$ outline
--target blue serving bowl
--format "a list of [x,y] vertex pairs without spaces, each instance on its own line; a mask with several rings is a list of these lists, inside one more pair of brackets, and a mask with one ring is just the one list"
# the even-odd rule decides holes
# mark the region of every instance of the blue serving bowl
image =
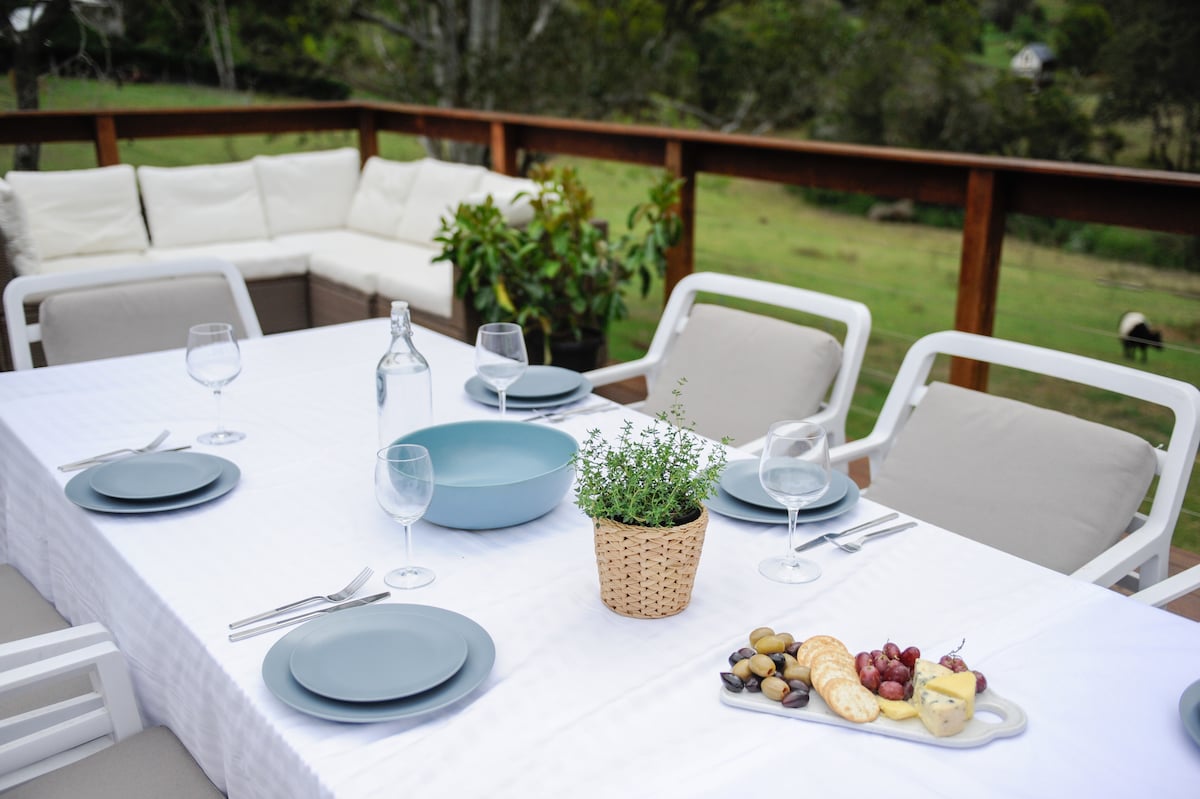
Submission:
[[397,443],[420,444],[429,450],[434,472],[435,490],[424,519],[446,527],[475,530],[505,527],[520,524],[542,516],[560,503],[572,483],[574,472],[570,462],[579,447],[575,439],[562,431],[539,424],[503,421],[466,421],[423,428],[398,439]]

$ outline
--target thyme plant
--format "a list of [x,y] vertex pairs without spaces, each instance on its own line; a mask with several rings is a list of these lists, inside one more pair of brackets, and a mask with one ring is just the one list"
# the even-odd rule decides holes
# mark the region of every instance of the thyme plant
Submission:
[[652,423],[639,431],[627,420],[615,442],[607,440],[594,428],[573,459],[578,476],[575,503],[591,518],[604,518],[647,527],[669,527],[688,521],[700,512],[702,501],[714,493],[726,462],[725,447],[712,446],[694,431],[694,423],[686,424],[678,387],[673,392],[675,400],[669,410],[660,412]]

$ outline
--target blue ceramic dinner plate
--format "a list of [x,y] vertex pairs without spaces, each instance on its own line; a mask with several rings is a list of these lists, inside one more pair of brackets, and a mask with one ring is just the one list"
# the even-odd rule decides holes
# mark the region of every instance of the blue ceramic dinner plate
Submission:
[[64,490],[68,499],[86,509],[101,512],[120,514],[141,514],[183,509],[204,503],[225,495],[236,486],[240,478],[240,469],[232,462],[219,458],[223,462],[221,474],[212,482],[197,490],[186,493],[157,499],[139,500],[120,499],[99,493],[91,485],[91,471],[100,467],[93,467],[76,475],[66,485]]
[[[507,409],[516,410],[546,409],[575,402],[588,396],[592,391],[592,384],[580,374],[582,381],[576,388],[565,393],[552,396],[535,398],[510,396],[505,397]],[[499,407],[499,396],[476,375],[467,380],[464,386],[465,391],[473,400],[492,407]]]
[[202,453],[180,452],[153,452],[104,464],[90,470],[90,487],[101,494],[118,499],[135,500],[161,499],[195,491],[212,483],[222,474],[225,461],[218,457]]
[[385,701],[410,696],[427,690],[445,681],[460,669],[467,657],[467,644],[463,636],[445,627],[435,620],[416,615],[358,614],[339,612],[311,621],[311,631],[292,649],[290,667],[293,677],[309,691],[334,699],[359,702]]
[[546,365],[530,365],[522,376],[508,388],[506,394],[509,399],[525,398],[534,399],[553,397],[575,391],[588,381],[581,373],[561,367]]
[[1181,696],[1179,704],[1180,716],[1187,731],[1195,742],[1200,746],[1200,679],[1187,688]]
[[290,666],[292,652],[312,631],[312,621],[287,634],[272,646],[263,660],[262,673],[265,684],[278,699],[294,709],[315,717],[339,722],[364,723],[411,718],[436,711],[463,699],[480,685],[490,672],[495,660],[495,647],[492,638],[479,624],[460,614],[436,607],[407,604],[388,604],[367,606],[341,611],[333,616],[376,615],[397,620],[415,616],[430,620],[459,635],[467,642],[468,652],[465,664],[449,679],[429,690],[399,699],[377,702],[347,702],[325,697],[307,690],[293,677]]
[[[704,501],[709,510],[729,517],[745,521],[769,524],[788,524],[788,515],[786,509],[775,510],[744,502],[727,493],[723,488],[718,487],[716,494]],[[839,516],[854,507],[861,495],[857,486],[850,480],[846,494],[840,500],[823,508],[803,509],[798,513],[798,523],[821,521]]]
[[[720,487],[733,497],[743,502],[774,510],[783,509],[782,505],[768,494],[763,488],[759,476],[759,460],[741,460],[729,464],[723,472],[720,479]],[[845,497],[852,482],[846,474],[835,470],[831,474],[830,486],[826,493],[819,499],[805,507],[804,512],[812,511],[832,505]]]

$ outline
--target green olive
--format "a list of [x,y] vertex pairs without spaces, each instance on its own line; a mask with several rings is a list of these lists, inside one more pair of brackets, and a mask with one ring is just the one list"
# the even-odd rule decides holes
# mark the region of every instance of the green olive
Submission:
[[732,673],[744,680],[752,674],[750,659],[746,658],[738,661],[732,667]]
[[785,681],[775,676],[770,676],[762,680],[761,685],[761,691],[763,695],[775,701],[780,701],[792,691]]
[[752,631],[749,636],[749,644],[753,647],[760,638],[767,636],[774,635],[774,631],[768,627],[759,627]]
[[791,633],[783,632],[774,634],[779,638],[783,640],[786,646],[794,642],[794,638]]
[[793,665],[789,665],[783,672],[783,678],[788,681],[793,680],[799,680],[811,686],[811,676],[810,667],[801,665],[798,662]]
[[768,677],[774,675],[776,671],[776,666],[769,656],[762,654],[757,654],[749,659],[749,667],[751,672],[760,677]]
[[758,653],[764,654],[783,653],[786,647],[784,641],[777,636],[772,634],[760,638],[755,642],[754,646]]

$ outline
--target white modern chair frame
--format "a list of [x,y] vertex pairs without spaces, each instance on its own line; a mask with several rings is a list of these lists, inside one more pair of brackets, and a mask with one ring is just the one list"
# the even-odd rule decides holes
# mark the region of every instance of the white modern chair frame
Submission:
[[0,721],[0,791],[4,790],[82,759],[141,731],[143,726],[125,660],[102,625],[93,623],[26,638],[0,645],[0,696],[41,682],[76,674],[90,674],[94,691]]
[[[604,385],[641,376],[652,386],[675,339],[685,326],[699,293],[706,293],[741,299],[793,310],[838,321],[846,326],[841,363],[823,407],[808,419],[823,425],[831,437],[831,444],[844,443],[846,422],[871,330],[871,313],[863,303],[796,287],[732,275],[708,272],[689,274],[675,286],[665,307],[646,355],[632,361],[599,368],[585,373],[594,386]],[[762,447],[763,438],[739,446],[746,451],[756,451]]]
[[1133,599],[1152,606],[1161,607],[1192,592],[1200,589],[1200,565],[1196,565],[1163,580],[1132,595]]
[[198,258],[184,260],[137,264],[122,267],[14,277],[4,289],[3,299],[7,330],[15,370],[34,368],[31,344],[42,340],[40,323],[26,323],[25,304],[56,293],[106,286],[154,281],[163,279],[205,275],[222,275],[227,282],[247,338],[262,337],[262,330],[243,277],[237,267],[225,260],[214,258]]
[[1144,589],[1166,578],[1171,538],[1181,507],[1200,441],[1200,390],[1191,384],[1120,365],[1012,341],[954,331],[942,331],[919,339],[906,354],[871,434],[832,450],[831,459],[840,465],[868,456],[873,474],[877,472],[912,411],[926,392],[926,382],[938,354],[962,357],[1032,372],[1102,389],[1166,407],[1174,413],[1175,422],[1167,447],[1155,449],[1158,484],[1149,514],[1136,516],[1124,538],[1072,573],[1074,577],[1107,586],[1116,583],[1137,569],[1137,588]]

